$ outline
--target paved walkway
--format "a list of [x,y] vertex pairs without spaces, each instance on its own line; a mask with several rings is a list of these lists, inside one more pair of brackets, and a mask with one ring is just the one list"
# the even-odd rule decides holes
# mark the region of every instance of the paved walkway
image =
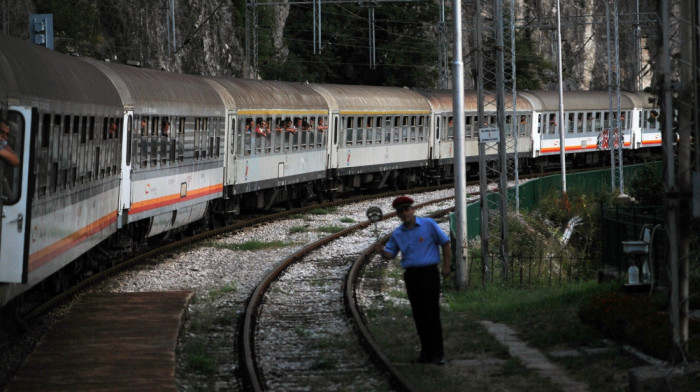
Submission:
[[535,370],[543,377],[547,378],[567,392],[588,392],[588,388],[586,384],[574,380],[568,375],[564,369],[549,361],[547,357],[540,351],[530,347],[524,342],[518,339],[514,330],[506,325],[487,321],[481,321],[481,324],[485,326],[490,333],[501,343],[507,347],[511,356],[517,358],[528,368]]
[[178,392],[175,380],[175,351],[179,329],[187,306],[192,296],[191,292],[161,292],[157,293],[111,293],[86,296],[74,304],[69,314],[49,331],[27,359],[7,389],[8,392],[53,391],[111,391],[147,391]]

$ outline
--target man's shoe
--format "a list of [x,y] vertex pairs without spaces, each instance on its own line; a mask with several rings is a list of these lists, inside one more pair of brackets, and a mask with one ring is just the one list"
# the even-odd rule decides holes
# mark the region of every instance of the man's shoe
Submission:
[[444,358],[438,358],[431,362],[435,365],[439,366],[443,366],[445,365],[445,361]]

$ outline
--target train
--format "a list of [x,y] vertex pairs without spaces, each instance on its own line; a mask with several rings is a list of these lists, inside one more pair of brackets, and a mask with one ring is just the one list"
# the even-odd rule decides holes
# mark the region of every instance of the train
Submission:
[[[404,188],[452,179],[454,169],[452,92],[448,90],[419,90],[406,88],[269,81],[187,75],[61,54],[0,33],[0,107],[6,130],[4,147],[18,156],[19,165],[0,158],[2,222],[0,229],[0,306],[6,305],[37,285],[60,291],[77,279],[112,265],[122,255],[196,225],[224,225],[243,210],[257,210],[314,199],[332,198],[339,193],[387,188]],[[590,165],[607,160],[609,95],[600,91],[565,91],[563,122],[558,117],[558,96],[550,91],[525,91],[517,93],[517,106],[505,119],[509,137],[518,134],[518,155],[522,170],[537,170],[559,161],[559,123],[566,132],[566,159],[573,164]],[[621,93],[621,130],[625,159],[645,159],[662,146],[657,109],[651,96],[640,92]],[[478,173],[478,129],[496,124],[496,107],[486,107],[486,122],[478,127],[476,92],[465,92],[465,153],[468,173]]]

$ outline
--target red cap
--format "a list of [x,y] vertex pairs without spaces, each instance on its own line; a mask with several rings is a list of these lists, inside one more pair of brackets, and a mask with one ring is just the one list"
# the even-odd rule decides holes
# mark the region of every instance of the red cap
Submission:
[[398,209],[401,207],[405,206],[409,206],[413,204],[414,200],[409,197],[405,196],[401,196],[399,197],[398,197],[393,201],[392,206],[394,209]]

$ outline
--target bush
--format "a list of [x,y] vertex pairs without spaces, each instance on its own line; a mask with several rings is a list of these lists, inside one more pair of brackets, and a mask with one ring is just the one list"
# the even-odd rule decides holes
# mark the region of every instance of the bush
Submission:
[[603,294],[595,297],[588,303],[583,305],[579,310],[579,318],[585,323],[601,331],[605,336],[631,345],[651,356],[668,360],[671,353],[669,316],[647,296],[633,295],[614,292]]

